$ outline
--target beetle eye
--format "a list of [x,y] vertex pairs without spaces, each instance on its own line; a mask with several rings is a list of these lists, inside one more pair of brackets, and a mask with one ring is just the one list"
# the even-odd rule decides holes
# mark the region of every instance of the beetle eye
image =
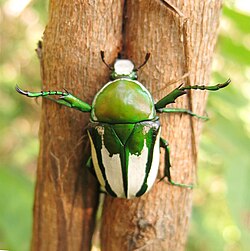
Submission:
[[119,59],[115,62],[114,67],[114,72],[119,75],[129,75],[134,69],[134,65],[130,60],[124,59]]

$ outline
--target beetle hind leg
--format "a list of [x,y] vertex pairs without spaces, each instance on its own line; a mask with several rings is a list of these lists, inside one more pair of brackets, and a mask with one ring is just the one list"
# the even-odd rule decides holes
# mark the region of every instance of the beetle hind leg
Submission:
[[164,148],[165,150],[164,165],[164,175],[159,181],[159,182],[163,180],[167,177],[169,183],[173,185],[181,187],[188,188],[192,189],[193,188],[193,184],[186,184],[178,183],[174,182],[171,178],[170,169],[171,166],[170,161],[170,151],[168,142],[162,138],[160,138],[160,147]]
[[96,173],[94,169],[92,158],[91,156],[90,156],[87,161],[86,163],[86,167],[91,174],[97,179],[97,177]]
[[[92,157],[90,156],[87,161],[86,163],[86,167],[91,174],[98,180],[96,173],[94,169],[93,160],[92,162]],[[99,187],[99,192],[100,194],[104,194],[106,195],[108,194],[104,188],[100,186]]]

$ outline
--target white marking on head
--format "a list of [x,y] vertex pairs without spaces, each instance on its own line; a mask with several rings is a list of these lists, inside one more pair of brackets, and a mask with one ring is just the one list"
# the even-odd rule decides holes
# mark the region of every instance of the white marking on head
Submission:
[[125,59],[120,59],[116,60],[116,61],[114,65],[114,71],[119,75],[129,75],[134,69],[134,63],[133,65],[132,61]]

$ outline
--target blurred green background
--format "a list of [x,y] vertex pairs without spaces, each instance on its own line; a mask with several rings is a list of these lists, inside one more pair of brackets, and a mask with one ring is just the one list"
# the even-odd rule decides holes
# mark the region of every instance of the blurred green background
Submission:
[[[187,249],[189,251],[245,251],[250,250],[250,189],[248,185],[250,178],[250,87],[249,83],[250,77],[250,2],[245,0],[237,0],[233,1],[225,1],[222,15],[220,33],[213,65],[212,83],[223,81],[229,76],[232,80],[231,87],[209,96],[207,111],[211,119],[204,126],[199,155],[199,186],[194,191],[194,204]],[[40,0],[0,0],[1,10],[0,16],[1,26],[0,91],[0,131],[1,135],[0,146],[0,249],[8,249],[14,251],[25,251],[29,249],[32,227],[32,212],[36,163],[38,152],[38,135],[40,106],[36,102],[24,98],[16,94],[13,88],[16,83],[22,83],[23,87],[33,85],[35,89],[40,89],[40,82],[39,62],[34,50],[38,41],[42,36],[47,19],[48,1]]]

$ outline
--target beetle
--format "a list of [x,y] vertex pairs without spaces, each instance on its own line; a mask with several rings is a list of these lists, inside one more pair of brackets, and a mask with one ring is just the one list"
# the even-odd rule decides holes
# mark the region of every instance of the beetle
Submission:
[[[110,70],[110,81],[103,86],[96,94],[91,105],[81,100],[67,91],[49,91],[31,92],[23,90],[16,86],[16,91],[21,94],[30,97],[46,97],[59,104],[76,109],[82,112],[86,112],[90,113],[90,120],[87,131],[91,146],[91,157],[89,158],[88,165],[94,172],[101,186],[106,193],[114,197],[126,198],[128,199],[141,196],[151,189],[156,179],[159,167],[160,155],[160,147],[165,150],[165,160],[164,175],[172,185],[190,188],[193,188],[192,184],[188,185],[174,182],[171,178],[170,169],[170,162],[169,147],[167,141],[161,137],[161,127],[157,113],[185,113],[202,119],[206,119],[206,117],[198,115],[189,110],[180,108],[166,108],[167,104],[174,103],[177,98],[187,93],[187,90],[206,90],[215,91],[225,87],[231,82],[229,78],[225,83],[209,86],[200,85],[188,86],[180,86],[155,103],[151,94],[137,79],[137,71],[145,65],[149,59],[150,53],[146,54],[144,62],[139,67],[135,67],[132,61],[127,59],[117,59],[112,67],[105,60],[103,51],[101,51],[101,58],[103,62]],[[58,99],[48,97],[52,95],[60,95]]]

